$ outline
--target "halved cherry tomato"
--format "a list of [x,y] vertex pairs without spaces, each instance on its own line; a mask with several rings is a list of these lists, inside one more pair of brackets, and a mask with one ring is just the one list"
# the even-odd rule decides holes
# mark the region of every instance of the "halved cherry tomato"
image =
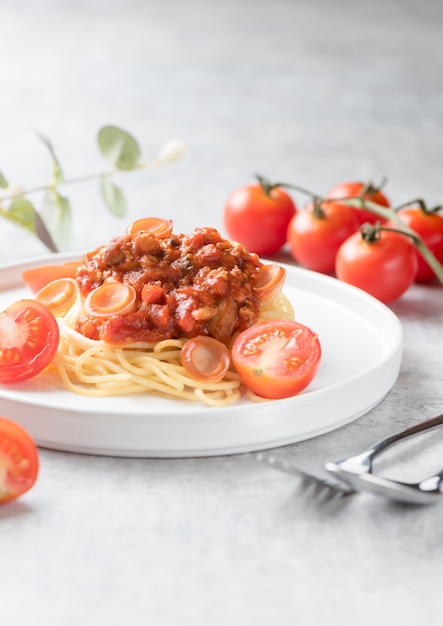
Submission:
[[271,320],[257,323],[242,332],[235,340],[232,349],[232,359],[235,367],[242,381],[251,391],[260,396],[271,399],[276,399],[289,397],[299,393],[311,383],[318,369],[321,356],[321,346],[317,335],[309,328],[295,321]]
[[173,224],[172,220],[162,219],[164,218],[149,217],[147,218],[142,218],[137,220],[128,226],[126,230],[127,234],[131,235],[137,232],[144,231],[150,232],[152,234],[161,239],[169,237],[171,235],[173,228]]
[[84,306],[87,313],[92,316],[99,317],[109,317],[113,315],[123,315],[132,311],[136,298],[136,290],[130,285],[125,283],[113,282],[103,284],[89,293],[85,299]]
[[417,268],[417,261],[415,253],[415,247],[407,236],[387,230],[380,230],[378,235],[373,239],[366,239],[361,232],[357,232],[345,241],[339,249],[336,259],[336,274],[338,279],[351,284],[364,290],[384,303],[392,302],[401,296],[413,283]]
[[[407,207],[409,208],[400,209],[397,214],[405,224],[411,228],[423,241],[440,263],[443,263],[443,214],[436,212],[426,212],[418,207]],[[428,264],[417,249],[415,249],[418,265],[415,282],[420,283],[429,282],[435,278],[435,274]]]
[[[371,201],[384,207],[390,207],[390,201],[386,196],[379,188],[374,186],[370,183],[351,181],[353,182],[344,182],[335,186],[326,194],[326,198],[337,199],[355,197],[360,197]],[[366,222],[373,224],[384,221],[379,216],[366,209],[352,208],[358,220],[360,225]]]
[[200,335],[190,339],[183,345],[181,352],[181,361],[184,368],[189,375],[193,378],[200,381],[217,382],[221,380],[228,370],[231,364],[231,360],[229,352],[227,348],[224,344],[212,337]]
[[32,438],[26,430],[16,423],[8,419],[0,417],[0,503],[7,502],[20,496],[29,490],[35,483],[38,475],[39,463],[37,448]]
[[290,196],[278,186],[274,186],[261,179],[261,183],[241,187],[232,192],[228,198],[224,208],[224,222],[226,230],[230,238],[242,244],[248,251],[261,255],[275,254],[286,242],[286,233],[289,222],[296,210],[295,204]]
[[343,204],[334,202],[325,202],[320,204],[310,203],[294,215],[288,227],[287,238],[291,253],[295,260],[308,269],[329,274],[334,272],[336,255],[339,247],[349,236],[358,230],[359,222],[352,208]]
[[34,376],[43,370],[52,360],[57,350],[59,341],[59,330],[57,322],[53,314],[43,305],[37,301],[24,299],[9,306],[4,312],[0,313],[0,383],[10,383],[25,380]]
[[46,285],[54,280],[62,278],[75,278],[77,267],[81,264],[80,260],[58,265],[46,265],[40,266],[26,270],[22,273],[22,279],[25,284],[34,295]]
[[35,298],[50,310],[54,316],[63,316],[71,307],[75,301],[79,290],[76,281],[71,278],[63,278],[52,281],[45,286],[36,294]]

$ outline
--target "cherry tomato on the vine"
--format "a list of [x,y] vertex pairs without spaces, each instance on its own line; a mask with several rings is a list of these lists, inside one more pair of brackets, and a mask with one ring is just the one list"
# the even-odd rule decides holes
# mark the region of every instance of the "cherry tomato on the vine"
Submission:
[[16,302],[9,306],[4,312],[0,313],[0,383],[10,383],[28,379],[42,371],[52,360],[57,350],[59,341],[59,330],[57,322],[53,314],[42,304],[35,300],[24,299]]
[[0,503],[6,502],[18,497],[30,489],[34,484],[37,478],[39,465],[37,448],[32,438],[25,429],[13,421],[0,417]]
[[[384,207],[390,207],[390,202],[384,193],[381,192],[379,188],[375,187],[370,183],[367,184],[357,181],[339,183],[328,191],[325,198],[338,199],[356,197],[361,197],[364,199],[369,200]],[[367,209],[353,208],[360,225],[366,222],[374,224],[378,221],[383,221],[380,217]]]
[[[400,209],[397,214],[405,224],[418,234],[425,244],[434,255],[440,263],[443,263],[443,214],[436,212],[427,212],[418,207],[407,207],[409,208]],[[415,249],[418,265],[415,282],[420,283],[429,282],[435,278],[435,274],[429,265],[421,255],[418,249]]]
[[336,272],[337,278],[364,290],[384,303],[392,302],[401,296],[413,283],[417,269],[417,262],[414,245],[408,237],[399,233],[381,229],[374,238],[370,237],[366,239],[361,232],[356,232],[342,244],[338,251],[336,259]]
[[230,238],[242,244],[248,251],[261,255],[270,255],[276,253],[286,242],[286,233],[289,222],[296,211],[296,206],[289,194],[279,187],[275,186],[260,178],[258,184],[247,185],[239,188],[232,192],[228,198],[224,208],[224,225]]
[[238,335],[232,347],[232,359],[236,369],[242,381],[251,391],[260,396],[271,399],[279,399],[289,397],[300,392],[308,386],[313,379],[318,369],[321,356],[321,347],[317,335],[309,328],[295,321],[275,320],[269,320],[256,323]]
[[335,258],[340,245],[352,234],[358,230],[359,223],[352,208],[336,202],[325,202],[318,204],[314,202],[309,204],[294,215],[289,224],[287,234],[287,238],[291,253],[295,260],[305,267],[312,270],[325,273],[333,273],[335,268]]

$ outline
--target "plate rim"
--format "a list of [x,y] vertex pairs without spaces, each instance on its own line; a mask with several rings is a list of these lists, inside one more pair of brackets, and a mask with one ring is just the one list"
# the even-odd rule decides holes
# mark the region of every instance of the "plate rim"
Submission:
[[[351,383],[360,384],[362,379],[376,375],[382,365],[392,375],[381,392],[367,408],[332,424],[297,433],[293,436],[278,438],[282,445],[314,437],[337,428],[358,418],[376,406],[393,386],[397,378],[401,364],[404,338],[402,325],[399,319],[391,309],[368,294],[331,276],[320,274],[295,265],[279,262],[287,271],[290,276],[297,278],[301,281],[301,290],[309,283],[309,291],[314,292],[314,286],[321,286],[320,297],[329,299],[330,292],[339,293],[342,299],[341,305],[346,307],[349,302],[360,305],[352,310],[359,316],[358,309],[368,306],[382,318],[386,319],[393,331],[390,335],[390,347],[382,360],[351,377],[332,385],[334,395]],[[143,414],[139,411],[131,412],[129,416],[130,421],[139,425],[145,420],[152,427],[158,426],[162,429],[179,424],[184,420],[196,425],[201,424],[209,410],[213,423],[220,423],[232,421],[232,413],[236,411],[239,419],[246,419],[251,408],[251,403],[242,403],[225,407],[197,407],[191,402],[182,406],[177,414],[172,414],[171,409],[166,406],[163,411],[156,411],[152,414]],[[150,449],[145,451],[94,446],[77,446],[49,441],[37,436],[35,441],[43,447],[77,452],[118,456],[211,456],[263,449],[264,442],[224,445],[211,449],[198,446],[191,450],[189,444],[175,451],[171,449],[163,453],[159,450]],[[81,257],[83,253],[71,251],[51,254],[0,264],[0,293],[16,288],[22,287],[21,274],[25,269],[44,264],[55,264]],[[52,412],[63,410],[69,414],[91,421],[104,420],[109,423],[121,420],[121,412],[97,409],[91,414],[87,414],[82,408],[73,406],[68,409],[59,409],[43,401],[39,405],[40,409]],[[263,407],[273,406],[273,412],[279,415],[296,402],[298,407],[303,410],[305,405],[310,402],[312,396],[301,394],[295,398],[291,398],[261,403],[252,406]],[[37,407],[31,396],[13,397],[14,393],[5,396],[3,387],[0,387],[0,408],[4,413],[4,406],[13,404],[17,407]],[[331,394],[331,385],[315,390],[316,399]],[[267,410],[258,408],[257,413],[261,415]],[[24,427],[28,426],[29,419],[25,421]],[[262,262],[276,262],[263,259]]]

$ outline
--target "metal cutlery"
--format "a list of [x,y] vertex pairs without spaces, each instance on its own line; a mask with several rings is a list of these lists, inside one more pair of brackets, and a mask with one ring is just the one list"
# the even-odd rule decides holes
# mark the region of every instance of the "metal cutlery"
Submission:
[[384,477],[373,472],[373,465],[374,459],[388,448],[404,439],[420,434],[443,424],[443,413],[434,417],[407,428],[380,441],[361,453],[338,462],[329,462],[325,464],[326,470],[349,485],[356,491],[366,491],[398,501],[414,504],[430,504],[438,502],[442,494],[443,470],[418,482],[406,482]]
[[327,462],[324,467],[330,473],[330,479],[303,470],[294,461],[280,457],[270,452],[262,452],[257,455],[257,460],[263,462],[280,471],[299,476],[304,484],[311,487],[326,499],[333,499],[362,492],[369,492],[396,501],[411,504],[431,504],[443,501],[439,496],[443,495],[443,470],[418,482],[406,482],[385,477],[373,472],[373,464],[376,457],[395,444],[403,440],[428,431],[443,424],[443,413],[430,419],[421,422],[387,437],[360,453],[336,462]]

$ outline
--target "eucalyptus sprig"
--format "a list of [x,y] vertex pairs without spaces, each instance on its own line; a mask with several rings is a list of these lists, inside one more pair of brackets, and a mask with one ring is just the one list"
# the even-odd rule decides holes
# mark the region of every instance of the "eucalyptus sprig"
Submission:
[[[101,194],[105,205],[112,214],[118,217],[124,217],[128,209],[127,201],[124,192],[115,184],[114,175],[118,172],[128,172],[158,166],[178,160],[185,154],[185,147],[181,141],[171,141],[163,146],[155,158],[149,161],[142,161],[139,144],[131,134],[115,126],[104,126],[99,130],[97,138],[99,150],[111,167],[101,172],[70,178],[66,178],[52,143],[45,137],[37,132],[39,137],[49,151],[52,164],[52,175],[49,183],[28,189],[10,185],[4,175],[0,171],[0,216],[12,222],[36,236],[50,251],[57,252],[68,244],[71,232],[72,210],[70,199],[59,189],[66,186],[80,183],[95,179],[99,181]],[[39,211],[28,197],[39,192],[44,194]]]

